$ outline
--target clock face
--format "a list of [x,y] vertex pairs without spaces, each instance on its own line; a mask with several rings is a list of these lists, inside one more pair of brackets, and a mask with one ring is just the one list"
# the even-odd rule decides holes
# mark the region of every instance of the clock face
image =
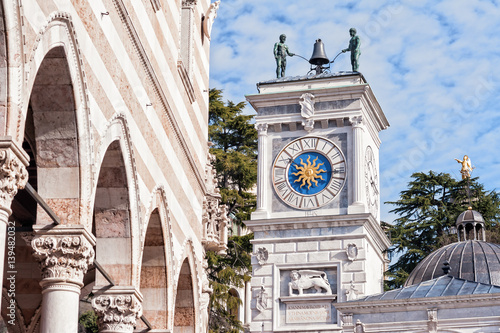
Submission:
[[365,180],[366,198],[368,207],[371,213],[375,216],[377,216],[378,206],[379,189],[378,184],[378,175],[375,158],[374,154],[371,147],[367,147],[365,155]]
[[329,203],[335,198],[344,186],[346,175],[346,160],[340,149],[332,141],[319,137],[304,137],[291,142],[284,147],[277,156],[273,165],[273,185],[277,194],[283,202],[292,207],[303,210],[309,210],[321,207]]

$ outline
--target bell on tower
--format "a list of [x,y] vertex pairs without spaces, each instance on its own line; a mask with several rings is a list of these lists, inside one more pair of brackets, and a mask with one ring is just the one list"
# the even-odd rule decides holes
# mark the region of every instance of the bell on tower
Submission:
[[456,222],[458,241],[479,240],[486,241],[485,236],[485,223],[482,215],[478,212],[469,207],[468,210],[460,214]]

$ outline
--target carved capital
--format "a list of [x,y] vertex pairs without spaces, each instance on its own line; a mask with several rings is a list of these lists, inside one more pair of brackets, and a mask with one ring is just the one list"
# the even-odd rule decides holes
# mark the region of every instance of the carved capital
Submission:
[[104,289],[94,288],[93,292],[95,296],[92,300],[92,306],[98,317],[99,332],[132,332],[136,326],[137,321],[142,315],[142,295],[133,287],[116,286],[108,289]]
[[364,122],[363,116],[359,115],[361,116],[353,116],[349,117],[349,120],[352,126],[352,127],[357,128],[363,127],[362,126]]
[[12,200],[17,193],[18,189],[23,189],[28,179],[28,173],[25,167],[28,165],[29,159],[28,155],[12,141],[11,137],[2,137],[0,140],[0,208],[7,209],[10,211],[10,207]]
[[346,314],[342,314],[342,325],[345,326],[353,326],[353,315],[352,313],[348,313]]
[[261,136],[265,136],[267,135],[268,125],[267,123],[258,123],[260,124],[255,124],[255,127],[258,132],[258,135]]
[[35,235],[31,242],[35,259],[39,261],[42,274],[42,280],[41,284],[44,288],[53,283],[64,282],[75,284],[79,286],[83,286],[83,277],[87,271],[89,266],[93,265],[95,238],[82,226],[61,225],[50,228],[47,226],[40,227],[35,225],[34,228]]

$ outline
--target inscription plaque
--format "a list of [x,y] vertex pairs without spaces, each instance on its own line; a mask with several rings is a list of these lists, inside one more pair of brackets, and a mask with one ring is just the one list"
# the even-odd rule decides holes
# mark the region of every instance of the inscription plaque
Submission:
[[286,324],[309,323],[324,323],[328,324],[332,323],[331,308],[331,303],[326,302],[322,303],[294,303],[296,302],[286,304]]

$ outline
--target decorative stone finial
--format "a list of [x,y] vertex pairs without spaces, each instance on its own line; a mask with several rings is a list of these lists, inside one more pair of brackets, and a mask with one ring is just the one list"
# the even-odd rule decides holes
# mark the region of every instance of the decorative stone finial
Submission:
[[448,260],[445,260],[443,264],[442,268],[444,275],[448,275],[451,269],[450,264]]

